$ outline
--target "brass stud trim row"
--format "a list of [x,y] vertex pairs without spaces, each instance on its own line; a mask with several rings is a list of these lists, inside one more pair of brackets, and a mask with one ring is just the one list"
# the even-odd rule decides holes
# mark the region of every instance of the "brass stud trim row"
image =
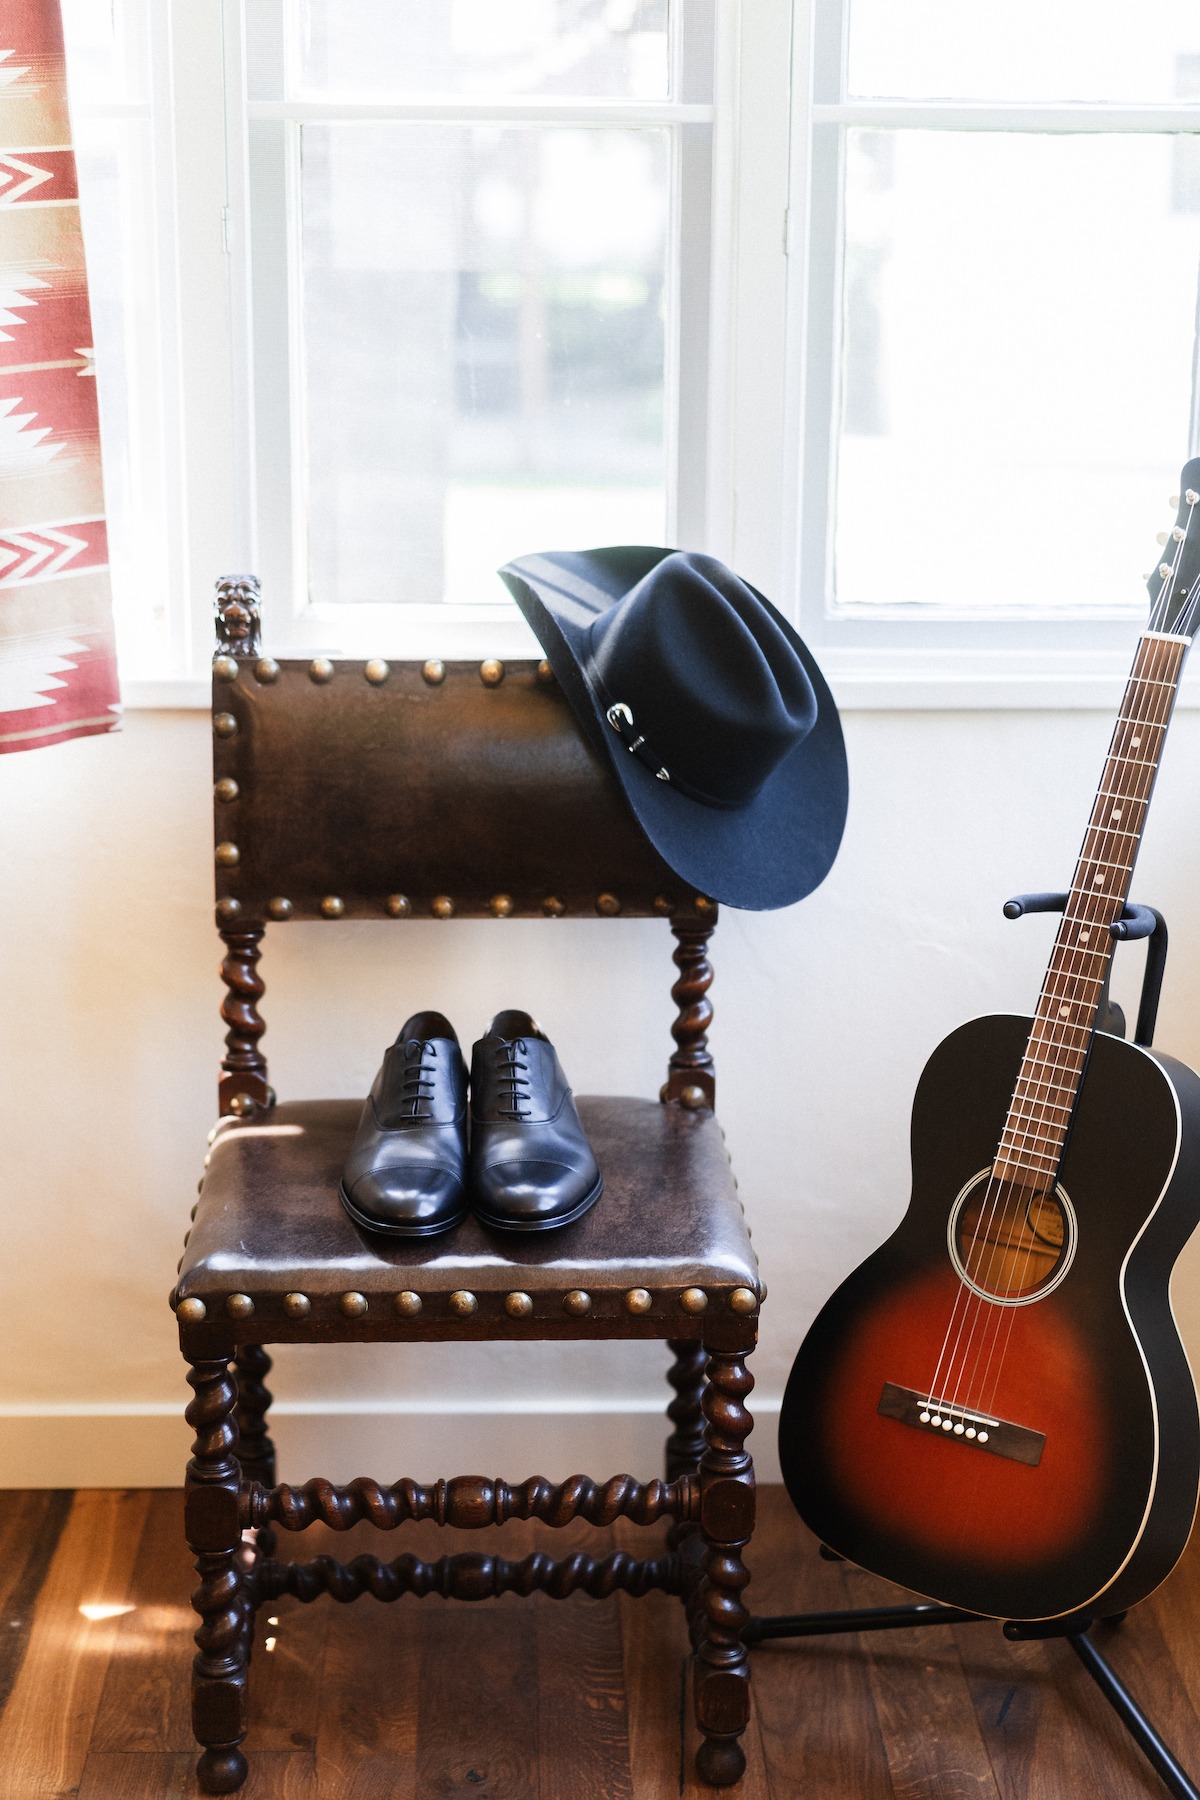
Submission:
[[[761,1297],[750,1287],[736,1287],[724,1296],[727,1307],[736,1314],[746,1316],[758,1311]],[[536,1310],[534,1296],[518,1289],[503,1296],[503,1311],[513,1320],[529,1319]],[[652,1311],[655,1297],[649,1289],[635,1287],[623,1294],[623,1308],[632,1317],[643,1317]],[[233,1292],[224,1298],[224,1313],[239,1321],[254,1316],[259,1302],[245,1292]],[[584,1289],[572,1289],[561,1296],[561,1309],[571,1317],[584,1317],[593,1311],[593,1297]],[[470,1318],[480,1310],[478,1296],[467,1290],[456,1290],[445,1297],[448,1310],[457,1317]],[[290,1320],[304,1320],[312,1314],[312,1298],[297,1290],[282,1295],[281,1310]],[[392,1303],[395,1313],[405,1319],[414,1319],[424,1311],[425,1299],[412,1289],[395,1293]],[[366,1317],[371,1307],[368,1297],[359,1291],[348,1291],[338,1296],[338,1309],[349,1319]],[[208,1316],[208,1304],[196,1295],[177,1302],[176,1315],[185,1324],[201,1324]],[[680,1291],[677,1304],[686,1312],[697,1315],[709,1309],[710,1297],[706,1290],[692,1287]]]

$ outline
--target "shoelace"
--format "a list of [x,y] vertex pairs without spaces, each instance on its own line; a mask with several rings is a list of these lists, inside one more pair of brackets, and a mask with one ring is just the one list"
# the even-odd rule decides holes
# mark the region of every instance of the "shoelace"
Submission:
[[408,1116],[417,1120],[429,1120],[432,1116],[432,1092],[436,1072],[432,1064],[437,1055],[436,1043],[428,1040],[409,1040],[405,1045],[405,1065],[401,1093],[401,1107],[409,1110]]
[[531,1102],[532,1097],[528,1077],[528,1062],[521,1059],[528,1053],[524,1039],[497,1045],[494,1061],[495,1068],[500,1071],[498,1086],[507,1092],[502,1097],[508,1099],[508,1105],[497,1105],[497,1111],[502,1117],[523,1121],[532,1116],[531,1106],[522,1104]]

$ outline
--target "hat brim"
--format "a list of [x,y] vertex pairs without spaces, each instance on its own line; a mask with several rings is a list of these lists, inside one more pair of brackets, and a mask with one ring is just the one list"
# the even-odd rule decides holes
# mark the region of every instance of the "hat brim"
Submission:
[[595,619],[621,601],[633,586],[672,551],[663,548],[624,546],[522,557],[498,571],[533,629],[588,738],[611,769],[643,831],[669,866],[697,891],[723,903],[748,910],[770,910],[793,904],[814,890],[829,872],[842,839],[848,804],[848,776],[843,736],[835,703],[818,666],[798,634],[757,590],[751,590],[770,612],[803,663],[817,698],[817,718],[809,734],[783,758],[750,803],[739,809],[713,808],[660,780],[637,757],[630,755],[606,722],[604,704],[586,676],[588,632]]

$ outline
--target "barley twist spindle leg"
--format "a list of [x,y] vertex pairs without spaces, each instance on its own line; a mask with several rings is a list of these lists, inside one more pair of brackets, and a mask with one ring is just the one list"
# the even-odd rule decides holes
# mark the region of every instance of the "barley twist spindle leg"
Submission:
[[247,1761],[238,1747],[246,1731],[246,1626],[249,1600],[244,1591],[240,1562],[239,1483],[236,1412],[238,1391],[226,1357],[192,1363],[187,1377],[196,1393],[185,1414],[196,1434],[186,1479],[185,1504],[186,1531],[200,1581],[191,1601],[201,1620],[195,1636],[198,1651],[193,1664],[193,1726],[197,1740],[205,1747],[196,1767],[200,1785],[207,1793],[224,1794],[239,1788],[247,1775]]
[[749,1720],[749,1656],[741,1636],[750,1617],[740,1598],[749,1578],[742,1556],[754,1524],[755,1498],[753,1464],[743,1445],[754,1423],[743,1401],[754,1385],[742,1352],[710,1351],[704,1399],[706,1449],[700,1463],[702,1537],[704,1542],[703,1580],[700,1591],[701,1630],[694,1663],[694,1700],[697,1722],[704,1737],[696,1758],[697,1774],[712,1786],[733,1785],[745,1770],[745,1755],[738,1741]]

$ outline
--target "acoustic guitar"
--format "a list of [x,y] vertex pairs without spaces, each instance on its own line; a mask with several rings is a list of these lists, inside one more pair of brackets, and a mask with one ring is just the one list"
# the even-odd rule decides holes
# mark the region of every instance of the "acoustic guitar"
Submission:
[[1200,1217],[1200,1078],[1178,1062],[1097,1029],[1097,1016],[1177,689],[1200,605],[1200,458],[1184,466],[1177,520],[1149,586],[1152,599],[1034,1017],[980,1017],[950,1034],[924,1067],[912,1113],[913,1198],[896,1232],[845,1281],[820,1312],[797,1355],[785,1393],[779,1432],[784,1481],[801,1516],[825,1545],[846,1559],[940,1602],[1002,1619],[1033,1620],[1122,1611],[1161,1583],[1189,1539],[1200,1483],[1200,1429],[1195,1388],[1169,1303],[1170,1271]]

